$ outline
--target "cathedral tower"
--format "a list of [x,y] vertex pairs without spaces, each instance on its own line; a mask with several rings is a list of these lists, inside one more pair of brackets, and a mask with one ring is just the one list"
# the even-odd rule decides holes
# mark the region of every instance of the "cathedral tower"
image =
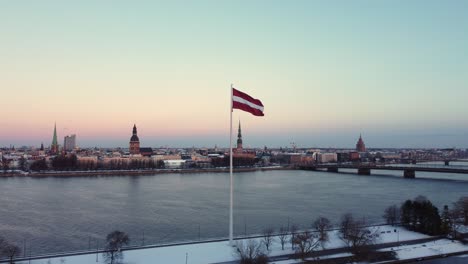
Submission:
[[140,154],[140,144],[139,139],[137,135],[137,129],[135,123],[134,125],[132,135],[132,136],[129,143],[129,150],[130,154]]

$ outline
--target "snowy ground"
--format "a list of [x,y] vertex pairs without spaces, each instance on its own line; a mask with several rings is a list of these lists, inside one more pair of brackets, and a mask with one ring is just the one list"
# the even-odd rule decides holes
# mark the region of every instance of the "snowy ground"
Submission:
[[431,242],[412,245],[396,247],[392,248],[385,249],[381,249],[381,251],[395,251],[397,254],[397,258],[401,260],[405,259],[409,259],[440,255],[448,254],[458,252],[468,251],[468,247],[457,241],[453,241],[448,239],[439,239]]
[[[226,240],[221,242],[198,243],[187,245],[172,246],[123,251],[124,263],[129,264],[160,263],[202,264],[232,261],[237,259],[234,249]],[[416,254],[440,254],[437,252],[442,252],[460,250],[468,250],[457,244],[451,244],[449,240],[438,240],[435,245],[429,246],[430,242],[423,246],[418,247],[412,246],[407,248],[401,246],[397,251],[399,257],[411,256],[413,251]],[[405,230],[404,228],[387,226],[376,227],[378,236],[378,243],[400,242],[424,238],[429,236]],[[93,254],[53,258],[16,262],[20,264],[66,264],[105,263],[102,253],[98,254]],[[290,243],[286,243],[283,251],[278,237],[275,237],[269,256],[278,256],[293,253]],[[326,249],[340,248],[344,247],[343,241],[338,236],[338,231],[329,231],[330,242],[325,245]],[[294,263],[294,261],[276,262],[277,264]],[[257,238],[256,241],[261,241],[261,238]]]

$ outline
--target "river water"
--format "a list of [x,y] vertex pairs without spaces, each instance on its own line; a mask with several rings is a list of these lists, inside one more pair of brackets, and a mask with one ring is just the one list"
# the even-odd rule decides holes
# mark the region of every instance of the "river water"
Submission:
[[[164,243],[192,240],[228,237],[229,173],[199,173],[195,174],[161,174],[150,176],[65,177],[34,178],[26,177],[0,178],[0,235],[22,247],[26,246],[26,254],[50,253],[95,248],[98,244],[102,246],[106,234],[116,229],[128,232],[132,245]],[[280,227],[294,224],[306,229],[317,216],[325,216],[336,224],[343,213],[352,212],[357,216],[364,216],[374,223],[382,222],[381,214],[386,207],[423,194],[441,209],[444,204],[450,205],[462,196],[468,195],[468,175],[460,175],[429,173],[417,173],[416,179],[403,179],[399,171],[380,171],[378,175],[364,176],[313,171],[266,171],[235,173],[234,235],[255,234],[267,227]]]

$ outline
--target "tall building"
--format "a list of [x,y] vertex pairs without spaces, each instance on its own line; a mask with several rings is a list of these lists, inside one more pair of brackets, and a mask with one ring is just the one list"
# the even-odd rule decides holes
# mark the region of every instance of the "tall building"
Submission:
[[76,147],[76,135],[74,134],[70,136],[68,136],[68,135],[64,137],[64,144],[63,146],[65,151],[71,151],[75,149]]
[[134,125],[132,135],[132,136],[129,143],[129,150],[130,154],[140,154],[140,144],[139,139],[137,135],[137,129],[135,123]]
[[52,142],[50,151],[52,155],[53,154],[58,154],[59,150],[59,148],[57,139],[56,122],[54,125],[54,130]]
[[366,152],[366,148],[363,139],[362,141],[362,137],[361,134],[356,145],[356,148],[357,152]]
[[241,127],[240,120],[239,122],[238,133],[237,146],[237,150],[238,152],[242,152],[243,146],[242,140]]
[[237,140],[237,145],[235,149],[233,149],[233,157],[236,158],[247,158],[254,159],[256,154],[255,151],[247,150],[243,149],[243,140],[242,138],[241,125],[239,121],[238,133]]

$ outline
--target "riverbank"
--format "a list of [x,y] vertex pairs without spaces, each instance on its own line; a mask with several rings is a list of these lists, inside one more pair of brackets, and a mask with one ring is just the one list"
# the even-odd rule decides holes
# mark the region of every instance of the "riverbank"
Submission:
[[[238,256],[233,248],[225,238],[216,240],[160,245],[154,245],[131,247],[122,249],[124,262],[139,264],[152,263],[169,263],[182,262],[197,264],[213,263],[224,264],[233,264],[238,263]],[[378,231],[379,236],[374,247],[381,252],[395,252],[396,259],[381,263],[398,263],[420,259],[441,257],[451,255],[466,254],[468,247],[458,242],[413,232],[401,227],[383,225],[369,227]],[[16,259],[16,263],[23,264],[31,263],[35,264],[47,263],[56,264],[65,263],[69,264],[94,263],[106,263],[103,249],[99,250],[30,257],[24,257]],[[329,240],[324,245],[323,249],[315,251],[313,261],[318,257],[322,259],[337,259],[352,256],[346,244],[340,237],[339,230],[333,229],[328,231]],[[279,237],[275,235],[267,253],[272,263],[307,263],[307,258],[305,262],[294,258],[295,253],[288,241],[283,249]],[[262,236],[237,237],[236,242],[240,245],[253,241],[257,244],[262,244]],[[285,240],[290,241],[289,234]]]
[[[51,171],[29,172],[20,171],[0,172],[0,177],[81,177],[112,176],[137,176],[174,173],[178,174],[197,173],[229,173],[229,168],[225,167],[221,168],[209,168],[205,169],[201,168],[181,169],[155,169],[133,170],[103,170],[81,171]],[[256,167],[234,168],[234,172],[238,173],[242,172],[269,171],[274,170],[294,170],[294,167],[284,166],[272,166],[270,167]]]

